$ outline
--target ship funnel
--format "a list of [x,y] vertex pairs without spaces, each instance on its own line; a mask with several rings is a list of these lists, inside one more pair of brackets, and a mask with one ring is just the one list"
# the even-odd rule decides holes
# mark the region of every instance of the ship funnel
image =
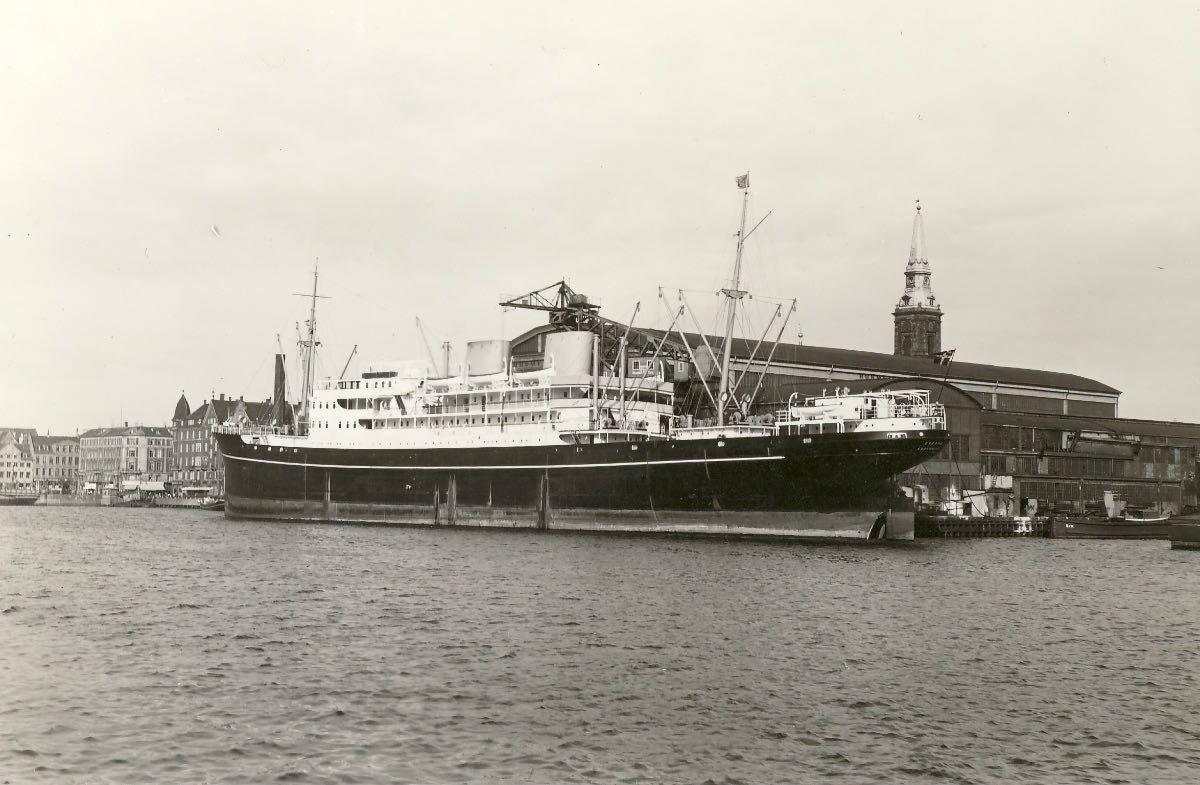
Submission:
[[510,352],[510,342],[506,340],[485,340],[468,342],[467,347],[466,359],[469,376],[484,376],[497,374],[506,371]]
[[274,380],[272,402],[271,424],[275,426],[287,426],[292,424],[292,412],[290,404],[286,399],[286,388],[285,355],[276,353],[275,358]]
[[568,331],[547,334],[544,352],[544,368],[552,369],[557,376],[591,376],[591,369],[593,333],[585,331]]

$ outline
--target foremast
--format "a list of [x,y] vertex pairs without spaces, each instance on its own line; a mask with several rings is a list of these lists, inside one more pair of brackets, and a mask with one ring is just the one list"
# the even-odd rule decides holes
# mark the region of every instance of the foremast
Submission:
[[297,435],[303,436],[308,434],[310,423],[310,401],[313,389],[315,364],[314,359],[315,350],[319,343],[316,339],[316,299],[328,299],[318,294],[319,260],[314,261],[313,286],[311,294],[298,293],[295,295],[310,298],[310,316],[306,323],[307,329],[307,339],[300,340],[300,348],[304,356],[303,376],[301,382],[301,412],[297,428]]

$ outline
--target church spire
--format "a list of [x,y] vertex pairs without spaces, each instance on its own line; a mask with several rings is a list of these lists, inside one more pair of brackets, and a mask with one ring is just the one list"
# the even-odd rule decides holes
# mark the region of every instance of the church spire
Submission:
[[176,421],[186,419],[190,414],[191,409],[184,393],[181,390],[181,395],[176,405],[172,420]]
[[917,199],[908,261],[905,270],[905,289],[894,310],[895,326],[894,353],[898,355],[915,356],[934,356],[941,348],[940,325],[942,314],[931,288],[931,271],[926,253],[921,203]]
[[925,249],[925,239],[921,212],[922,208],[919,200],[917,199],[908,262],[905,270],[906,284],[904,292],[896,308],[920,307],[940,310],[931,290],[931,272]]

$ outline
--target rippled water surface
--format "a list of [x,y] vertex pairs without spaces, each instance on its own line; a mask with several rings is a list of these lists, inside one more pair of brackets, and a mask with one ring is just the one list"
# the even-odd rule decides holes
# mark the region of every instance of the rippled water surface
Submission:
[[246,523],[203,512],[33,507],[0,510],[0,782],[227,783],[264,782],[961,783],[1190,783],[1200,781],[1200,554],[1171,551],[1166,543],[1025,540],[925,541],[899,546],[823,546],[381,527]]

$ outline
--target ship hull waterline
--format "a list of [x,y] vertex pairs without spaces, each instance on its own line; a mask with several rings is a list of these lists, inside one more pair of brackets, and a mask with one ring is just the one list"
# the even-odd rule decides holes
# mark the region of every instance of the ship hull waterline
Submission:
[[416,449],[385,449],[309,447],[301,439],[285,446],[268,446],[236,434],[218,434],[226,474],[225,513],[228,518],[572,531],[819,540],[913,539],[913,518],[909,501],[894,494],[892,476],[938,453],[947,438],[944,430],[890,434],[836,434],[523,447]]

